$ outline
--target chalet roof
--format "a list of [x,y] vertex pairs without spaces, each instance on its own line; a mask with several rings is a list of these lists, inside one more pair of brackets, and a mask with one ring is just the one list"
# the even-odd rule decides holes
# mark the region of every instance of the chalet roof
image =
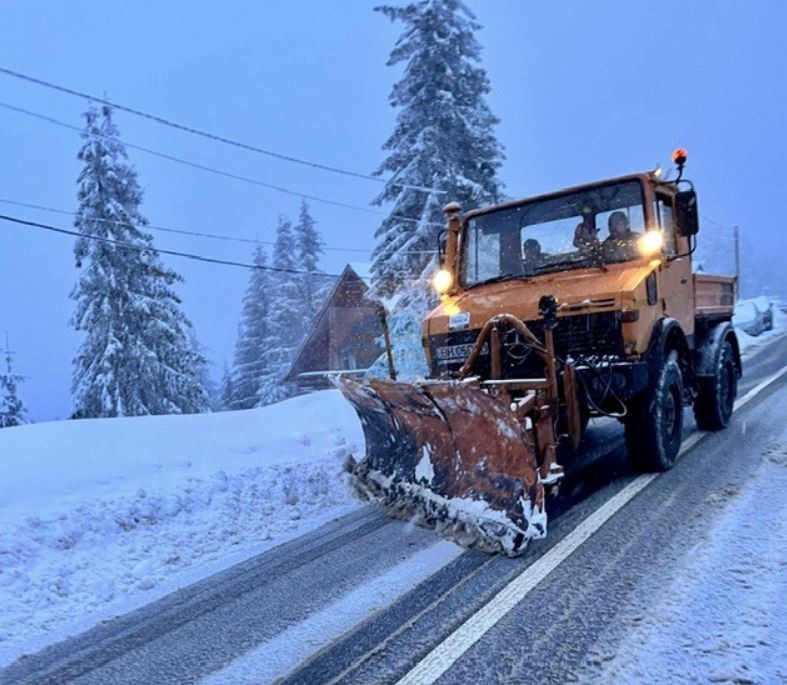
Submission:
[[309,331],[300,344],[296,352],[285,380],[292,381],[296,378],[301,366],[304,353],[321,330],[325,319],[329,314],[331,305],[346,288],[348,283],[356,283],[363,297],[368,292],[369,287],[350,264],[347,264],[337,278],[314,320]]

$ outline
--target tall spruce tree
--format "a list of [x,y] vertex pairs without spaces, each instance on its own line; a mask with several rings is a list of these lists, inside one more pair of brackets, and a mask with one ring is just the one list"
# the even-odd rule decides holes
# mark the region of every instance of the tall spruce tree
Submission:
[[232,386],[225,392],[231,409],[247,409],[256,406],[260,400],[261,385],[267,376],[268,360],[265,347],[270,343],[271,311],[271,301],[275,294],[271,292],[272,280],[271,274],[267,270],[267,261],[265,253],[261,246],[257,244],[253,258],[253,262],[258,268],[251,271],[246,292],[243,299],[242,315],[238,333],[232,377],[225,382],[225,390],[228,383]]
[[176,272],[163,266],[153,245],[152,236],[143,230],[147,222],[140,212],[142,193],[134,167],[129,162],[109,107],[103,106],[100,111],[91,106],[85,114],[84,143],[77,157],[84,163],[78,178],[78,211],[74,224],[82,234],[74,248],[77,266],[82,270],[70,296],[78,303],[71,324],[86,336],[74,361],[73,390],[76,417],[100,417],[199,412],[206,408],[207,398],[200,381],[200,368],[205,360],[189,339],[191,324],[180,309],[180,300],[171,286],[183,279]]
[[225,359],[223,366],[222,378],[219,389],[219,410],[227,410],[231,409],[234,398],[234,383],[231,370]]
[[273,253],[273,267],[277,270],[271,273],[271,293],[269,329],[264,347],[265,373],[261,381],[259,401],[259,405],[265,405],[285,399],[293,395],[295,390],[291,385],[284,382],[304,330],[304,325],[301,311],[303,299],[300,290],[300,276],[298,272],[296,240],[291,222],[284,217],[280,216]]
[[197,351],[201,356],[203,360],[197,367],[197,372],[200,383],[205,392],[206,401],[204,411],[218,411],[222,409],[220,383],[215,380],[213,376],[213,370],[214,364],[210,359],[210,349],[202,345],[198,340],[192,328],[189,335],[193,349]]
[[[474,35],[480,28],[472,13],[461,0],[421,0],[402,6],[382,6],[375,9],[392,20],[403,22],[404,30],[388,60],[389,66],[405,63],[404,74],[392,89],[388,102],[399,111],[394,131],[383,147],[390,153],[375,173],[389,175],[390,179],[374,204],[391,204],[391,212],[375,233],[378,243],[373,253],[372,271],[374,291],[380,296],[391,296],[406,289],[420,279],[430,264],[438,233],[444,222],[440,207],[449,201],[458,201],[466,210],[496,200],[502,187],[495,176],[503,158],[502,149],[492,129],[497,122],[484,97],[491,91],[487,74],[479,64],[481,48]],[[411,186],[434,188],[445,192],[441,194],[424,192]]]
[[316,222],[311,215],[305,199],[301,205],[298,221],[294,228],[294,233],[297,252],[297,269],[306,273],[300,276],[301,294],[302,303],[300,308],[305,330],[313,323],[325,299],[332,279],[317,275],[320,257],[323,252],[323,241],[316,227]]
[[23,377],[13,372],[12,365],[12,353],[9,347],[8,338],[6,333],[5,362],[5,371],[0,367],[0,428],[18,426],[28,423],[26,406],[18,394],[18,386],[23,381]]
[[[373,295],[397,298],[389,322],[397,370],[403,378],[427,374],[420,338],[421,321],[429,309],[437,303],[428,278],[436,266],[434,252],[444,220],[441,209],[448,201],[458,201],[465,210],[497,200],[502,186],[496,177],[504,155],[492,129],[497,122],[484,97],[491,91],[488,78],[480,63],[480,47],[474,35],[480,26],[462,0],[421,0],[402,6],[383,6],[375,8],[393,21],[401,21],[405,28],[388,60],[389,66],[405,63],[403,76],[393,87],[388,102],[399,111],[394,131],[383,146],[390,153],[374,173],[391,177],[374,203],[391,205],[391,212],[374,234],[378,241],[372,256]],[[436,189],[432,193],[417,187]]]

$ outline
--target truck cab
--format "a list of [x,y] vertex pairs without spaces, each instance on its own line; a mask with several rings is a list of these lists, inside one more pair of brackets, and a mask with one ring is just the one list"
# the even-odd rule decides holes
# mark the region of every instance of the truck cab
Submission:
[[[642,465],[651,468],[668,468],[677,456],[684,404],[694,404],[698,424],[705,428],[721,428],[729,421],[741,367],[738,343],[730,323],[734,308],[735,278],[692,274],[692,257],[699,225],[695,189],[681,190],[681,178],[665,183],[656,172],[628,175],[472,211],[462,216],[458,205],[449,205],[444,261],[434,281],[442,300],[423,322],[423,340],[432,378],[448,378],[462,366],[484,323],[502,312],[515,316],[539,337],[544,333],[538,305],[545,294],[557,300],[557,324],[554,329],[555,356],[578,370],[582,421],[593,415],[611,415],[625,423],[631,452],[642,455]],[[515,329],[503,333],[502,378],[543,377],[543,365]],[[478,354],[475,372],[483,379],[491,374],[489,348]],[[663,425],[664,402],[671,403],[666,412],[669,426]]]

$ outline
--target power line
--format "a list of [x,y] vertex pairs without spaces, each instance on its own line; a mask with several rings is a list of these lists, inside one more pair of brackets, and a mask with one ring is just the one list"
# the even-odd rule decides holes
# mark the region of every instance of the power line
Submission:
[[730,231],[734,231],[734,228],[728,225],[720,223],[707,215],[701,214],[702,218],[706,221],[717,226],[718,227],[723,228]]
[[84,234],[80,232],[40,223],[0,214],[0,220],[6,221],[29,227],[85,239],[98,241],[141,252],[146,251],[180,257],[208,263],[258,270],[332,278],[338,278],[338,274],[281,268],[215,258],[196,254],[158,248],[130,243],[92,234]]
[[[275,245],[274,241],[247,238],[168,227],[157,225],[145,224],[144,229],[176,234],[248,244],[261,244],[271,246]],[[79,216],[78,212],[55,208],[38,204],[18,201],[0,197],[0,203],[74,217]],[[322,250],[347,253],[351,252],[369,255],[371,250],[360,248],[329,246],[322,245]],[[117,226],[138,228],[137,225],[126,222],[96,217],[91,217],[91,221]],[[413,250],[404,252],[400,254],[436,254],[438,250]]]
[[701,216],[703,220],[713,224],[717,229],[720,228],[731,233],[726,235],[716,232],[713,238],[720,240],[735,243],[737,242],[736,231],[736,227],[733,227],[720,223],[707,215],[703,214]]
[[[230,172],[225,171],[170,155],[165,153],[99,133],[91,132],[89,136],[120,143],[129,148],[138,150],[164,159],[226,177],[231,178],[263,187],[290,195],[332,205],[378,215],[385,215],[385,213],[365,207],[343,203],[324,198],[309,195],[280,186]],[[0,107],[38,119],[82,134],[84,130],[79,127],[45,115],[11,105],[0,101]]]
[[[262,240],[211,233],[146,224],[145,229],[190,236],[250,244],[275,245],[273,241]],[[54,208],[42,205],[0,198],[0,203],[69,216],[79,216],[78,212]],[[325,251],[354,252],[367,254],[371,251],[360,248],[349,248],[329,246],[322,246]],[[115,220],[93,217],[91,221],[126,227],[137,227],[137,225]]]
[[[135,149],[160,158],[221,176],[263,187],[292,196],[298,197],[320,203],[366,213],[378,216],[387,216],[402,221],[414,223],[420,223],[419,219],[397,215],[390,215],[384,212],[365,207],[337,201],[296,191],[288,188],[219,169],[171,155],[149,148],[98,133],[92,132],[88,135],[93,137],[116,142],[128,148]],[[79,127],[43,114],[24,109],[4,102],[0,102],[0,107],[68,129],[81,134],[85,131]],[[432,225],[443,225],[436,222],[428,222]]]
[[0,66],[0,73],[57,91],[87,100],[107,105],[115,109],[185,132],[228,145],[274,158],[330,172],[380,183],[389,183],[398,187],[407,189],[446,195],[446,191],[415,185],[399,183],[392,180],[339,168],[280,153],[181,124],[157,115],[152,114],[102,98],[8,69]]

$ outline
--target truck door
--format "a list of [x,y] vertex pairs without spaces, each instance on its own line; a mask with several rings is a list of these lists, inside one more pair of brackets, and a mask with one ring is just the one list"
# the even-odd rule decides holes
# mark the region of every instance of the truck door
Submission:
[[679,321],[686,335],[693,336],[694,330],[695,312],[694,293],[691,262],[691,257],[687,254],[689,250],[688,239],[678,238],[675,234],[673,222],[673,198],[671,194],[656,193],[656,215],[665,239],[664,251],[668,258],[664,267],[657,274],[659,298],[665,315],[673,318]]

